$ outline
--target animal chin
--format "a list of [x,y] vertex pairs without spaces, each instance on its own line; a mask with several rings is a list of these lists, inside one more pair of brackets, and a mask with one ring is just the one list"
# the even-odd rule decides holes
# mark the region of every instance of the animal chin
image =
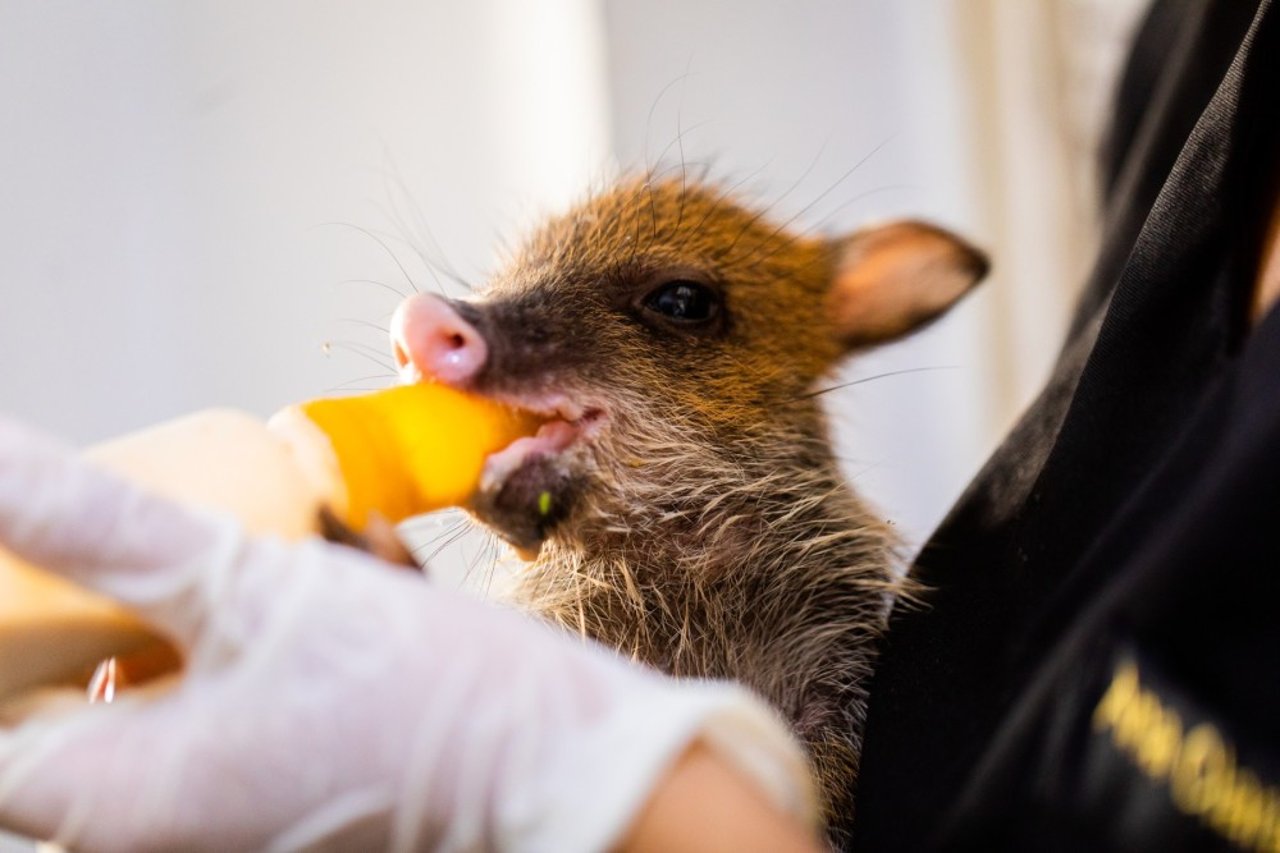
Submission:
[[535,559],[548,531],[568,514],[578,478],[565,452],[591,439],[607,420],[601,409],[568,405],[562,401],[543,401],[505,400],[548,419],[533,436],[520,438],[487,458],[481,477],[479,494],[473,506],[475,514],[504,538],[526,559]]

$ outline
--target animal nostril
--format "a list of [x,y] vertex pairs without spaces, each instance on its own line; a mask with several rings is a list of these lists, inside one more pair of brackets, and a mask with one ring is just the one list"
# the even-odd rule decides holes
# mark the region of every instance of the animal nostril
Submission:
[[487,345],[479,332],[457,313],[448,301],[425,294],[415,294],[398,307],[392,322],[391,333],[394,357],[402,369],[412,365],[418,375],[448,382],[460,383],[470,381],[487,361]]
[[441,362],[455,368],[464,366],[472,356],[473,344],[462,332],[443,330],[440,336],[441,344],[440,356]]

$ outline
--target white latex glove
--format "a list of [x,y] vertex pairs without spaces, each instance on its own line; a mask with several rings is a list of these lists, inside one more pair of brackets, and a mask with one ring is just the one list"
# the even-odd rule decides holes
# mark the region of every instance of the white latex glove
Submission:
[[0,418],[0,543],[25,558],[126,603],[176,642],[188,661],[182,678],[163,689],[127,693],[111,705],[47,704],[0,729],[0,825],[85,850],[390,849],[601,851],[619,839],[666,768],[697,737],[752,777],[784,809],[811,821],[812,800],[801,754],[769,709],[728,684],[674,683],[519,615],[434,588],[424,579],[351,550],[314,541],[297,545],[247,537],[234,521],[189,510],[103,475],[43,438]]

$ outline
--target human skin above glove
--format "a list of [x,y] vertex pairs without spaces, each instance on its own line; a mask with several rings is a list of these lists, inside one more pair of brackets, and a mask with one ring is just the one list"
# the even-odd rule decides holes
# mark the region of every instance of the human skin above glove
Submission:
[[0,418],[0,544],[21,557],[123,602],[172,640],[186,660],[178,679],[127,692],[110,705],[89,705],[73,693],[28,695],[0,707],[0,826],[83,850],[604,850],[815,850],[813,799],[802,754],[770,710],[736,686],[707,683],[675,683],[523,616],[454,594],[356,551],[314,540],[298,544],[247,537],[236,522],[180,507],[99,472],[46,438]]

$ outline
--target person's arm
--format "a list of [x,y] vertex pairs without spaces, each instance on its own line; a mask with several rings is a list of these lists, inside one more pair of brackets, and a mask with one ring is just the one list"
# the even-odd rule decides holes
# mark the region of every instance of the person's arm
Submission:
[[779,809],[752,781],[727,764],[705,745],[696,742],[681,758],[660,783],[628,832],[620,848],[625,853],[817,853],[821,850],[812,833],[796,818]]
[[0,419],[0,543],[24,558],[124,603],[168,637],[185,658],[182,677],[167,687],[126,692],[111,705],[88,706],[72,692],[55,706],[28,695],[0,705],[0,827],[62,842],[79,850],[375,849],[636,850],[803,849],[815,806],[803,754],[773,712],[741,689],[728,684],[672,682],[523,616],[435,588],[424,579],[338,545],[251,539],[231,520],[205,516],[140,491],[97,471],[41,437]]
[[1277,194],[1266,231],[1256,276],[1250,314],[1251,325],[1256,326],[1280,297],[1280,194]]

